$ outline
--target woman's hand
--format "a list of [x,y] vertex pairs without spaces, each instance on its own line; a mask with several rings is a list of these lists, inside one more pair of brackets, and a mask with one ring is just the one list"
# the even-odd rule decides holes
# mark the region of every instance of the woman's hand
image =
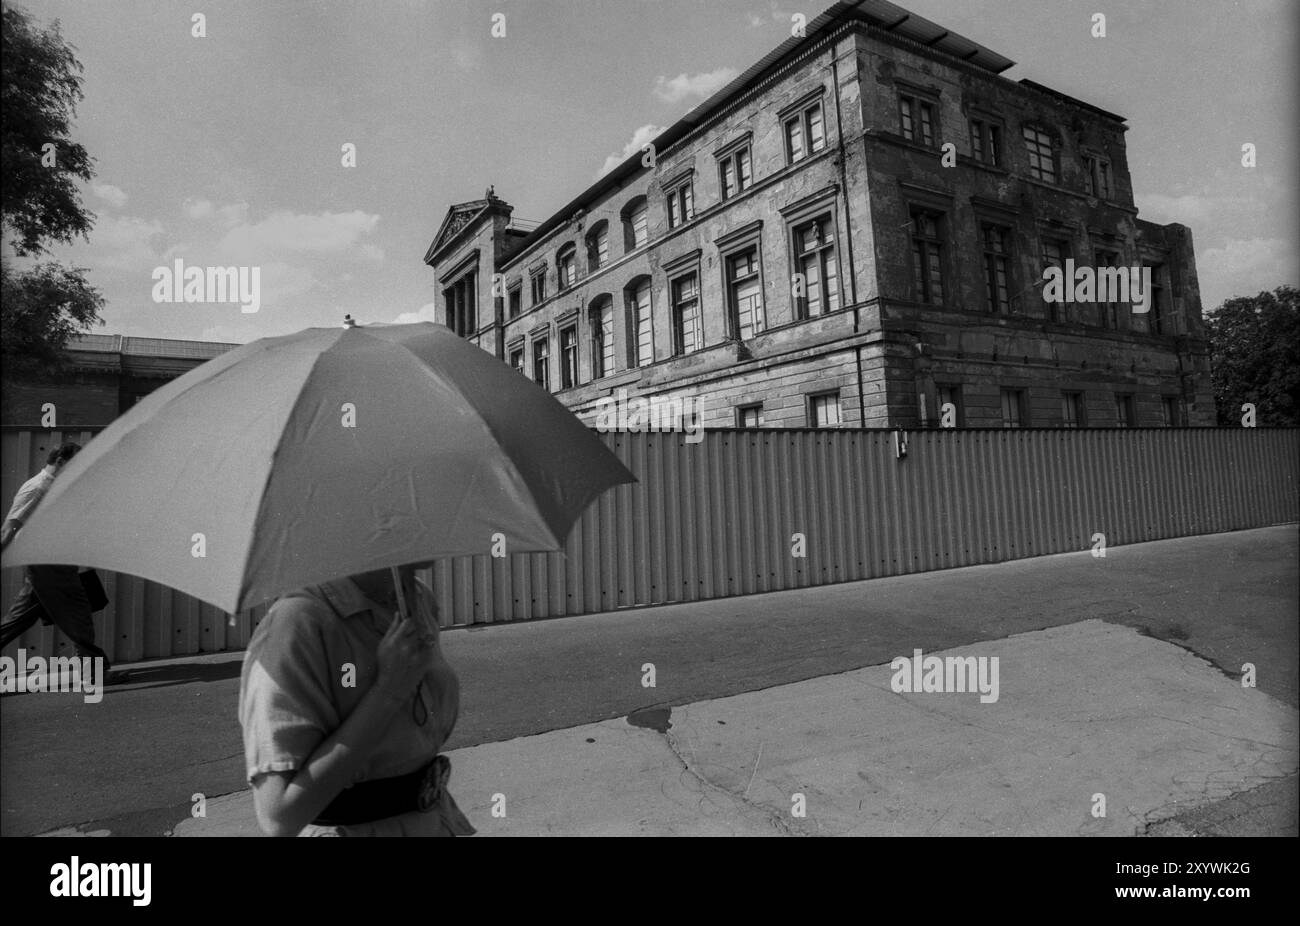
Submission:
[[430,642],[417,621],[396,614],[379,644],[377,656],[378,668],[377,688],[390,699],[398,702],[405,701],[429,667]]

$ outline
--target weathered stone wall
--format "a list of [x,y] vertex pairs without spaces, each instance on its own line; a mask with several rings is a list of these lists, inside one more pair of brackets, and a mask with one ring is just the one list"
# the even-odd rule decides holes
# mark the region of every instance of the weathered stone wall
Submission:
[[[507,351],[522,342],[530,376],[534,338],[552,337],[552,387],[560,399],[584,416],[598,398],[627,389],[630,395],[689,395],[704,398],[705,426],[731,426],[737,405],[763,402],[765,423],[806,426],[807,394],[839,388],[843,420],[859,421],[855,354],[830,347],[855,334],[850,310],[806,321],[796,320],[790,277],[789,239],[783,209],[818,203],[834,213],[839,243],[841,306],[850,305],[853,280],[865,279],[872,266],[861,250],[848,250],[849,235],[870,233],[853,225],[866,210],[847,207],[838,155],[839,127],[860,132],[852,35],[838,45],[849,70],[837,90],[834,80],[834,46],[824,43],[699,133],[657,156],[655,165],[508,261],[503,269],[505,287],[523,286],[525,312],[506,323]],[[716,240],[747,225],[756,227],[761,257],[764,332],[740,345],[728,339],[724,271]],[[687,355],[674,355],[667,265],[697,255],[705,348]],[[824,150],[787,166],[780,111],[801,99],[821,99],[826,137]],[[635,337],[624,296],[628,284],[647,276],[651,281],[654,364],[634,368],[629,347]],[[594,300],[607,296],[614,306],[615,372],[593,381],[592,348],[585,312]],[[716,150],[747,136],[751,146],[753,181],[750,187],[723,203]],[[559,391],[558,330],[576,319],[579,327],[579,387]],[[676,228],[669,229],[665,187],[689,173],[693,184],[694,217]],[[648,244],[629,253],[624,246],[623,215],[628,203],[645,195],[648,207]],[[589,271],[584,236],[600,221],[609,222],[610,262],[599,270]],[[562,246],[577,245],[578,284],[559,294],[556,260]],[[544,261],[549,299],[538,307],[529,306],[529,271]],[[853,184],[862,190],[861,171],[853,171]],[[850,254],[859,262],[849,270]]]
[[[1052,92],[1014,82],[858,23],[814,40],[657,158],[653,168],[643,169],[521,250],[505,242],[504,220],[484,221],[437,262],[439,274],[476,248],[495,257],[502,295],[493,300],[490,266],[480,268],[478,343],[504,360],[521,345],[530,377],[535,340],[550,339],[550,390],[585,418],[604,396],[688,396],[702,400],[705,426],[734,425],[737,405],[762,402],[765,425],[807,426],[809,394],[839,389],[842,421],[867,426],[919,426],[936,423],[939,385],[960,388],[965,426],[1000,426],[1002,388],[1025,389],[1029,426],[1062,424],[1061,391],[1083,392],[1089,426],[1118,425],[1115,393],[1133,394],[1137,425],[1163,422],[1162,396],[1179,398],[1184,424],[1209,425],[1214,421],[1190,230],[1140,221],[1133,203],[1122,120]],[[1166,302],[1163,331],[1122,304],[1115,328],[1104,327],[1096,304],[1065,305],[1055,314],[1042,297],[1043,238],[1066,240],[1075,262],[1091,266],[1098,247],[1117,252],[1122,266],[1159,265]],[[790,214],[806,207],[833,214],[840,275],[841,311],[799,321],[791,288]],[[757,236],[761,256],[764,331],[742,343],[729,339],[724,272],[718,240],[747,227]],[[944,213],[944,301],[940,306],[918,302],[912,284],[910,209],[918,204]],[[684,261],[699,270],[704,348],[685,356],[674,354],[669,281]],[[815,98],[822,102],[827,143],[822,152],[787,166],[781,114],[790,104]],[[1011,311],[991,312],[985,294],[981,220],[1010,228]],[[654,363],[635,366],[633,317],[624,309],[626,288],[643,277],[651,280]],[[935,103],[938,120],[935,148],[903,139],[898,114],[899,91],[922,93]],[[752,187],[722,202],[717,151],[746,137],[752,147]],[[595,379],[588,307],[606,296],[613,303],[614,369]],[[1049,183],[1030,178],[1021,125],[1042,125],[1056,141],[1057,180]],[[973,158],[970,118],[989,118],[1002,125],[1002,164],[992,167]],[[695,214],[678,228],[669,229],[664,187],[691,176]],[[629,251],[624,243],[623,214],[631,201],[646,197],[649,244]],[[578,385],[561,390],[559,331],[574,323],[578,332]],[[1111,194],[1105,199],[1086,194],[1086,155],[1102,156],[1111,164]],[[609,261],[589,269],[585,236],[599,222],[609,223]],[[556,256],[568,243],[576,247],[578,283],[560,293]],[[537,306],[530,299],[529,271],[540,266],[547,276],[547,299]],[[523,313],[508,319],[504,292],[522,286]],[[943,167],[940,146],[947,141],[956,146],[956,166]]]
[[[1198,361],[1199,310],[1189,237],[1173,231],[1142,236],[1133,203],[1122,122],[1084,106],[873,34],[860,55],[866,160],[883,330],[899,334],[913,349],[897,351],[887,383],[899,391],[889,399],[903,426],[919,425],[922,393],[931,418],[937,405],[936,383],[961,386],[966,426],[1000,426],[1000,389],[1027,389],[1031,426],[1061,424],[1061,391],[1083,391],[1092,426],[1117,425],[1114,393],[1134,394],[1138,425],[1162,423],[1161,396],[1180,396],[1187,424],[1212,424],[1212,407],[1204,404],[1208,368]],[[1064,304],[1056,320],[1042,294],[1043,238],[1065,240],[1076,263],[1092,267],[1096,248],[1116,251],[1122,266],[1137,266],[1160,258],[1174,280],[1172,329],[1158,336],[1149,331],[1149,317],[1120,305],[1116,328],[1103,327],[1097,304]],[[911,208],[926,208],[942,214],[944,302],[939,306],[920,302],[913,286]],[[994,311],[987,302],[981,222],[989,220],[1010,229],[1010,311]],[[899,93],[916,93],[936,104],[936,146],[930,147],[903,138],[898,110]],[[1056,141],[1057,182],[1032,179],[1021,131],[1023,124],[1042,125]],[[975,159],[969,129],[971,117],[982,117],[1002,125],[1001,165],[991,166]],[[1092,153],[1109,160],[1112,195],[1104,199],[1087,195],[1084,157]],[[956,165],[944,166],[941,145],[951,142],[956,148]]]

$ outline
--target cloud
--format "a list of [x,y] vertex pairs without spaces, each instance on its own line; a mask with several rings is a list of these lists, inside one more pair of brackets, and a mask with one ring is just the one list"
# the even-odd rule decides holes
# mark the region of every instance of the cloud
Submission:
[[608,155],[596,177],[601,177],[616,167],[633,154],[640,151],[664,130],[664,128],[653,124],[646,124],[636,129],[631,138],[624,146],[621,153]]
[[760,28],[767,24],[767,20],[762,16],[752,12],[746,14],[748,24],[753,28]]
[[182,204],[182,209],[189,218],[197,220],[208,218],[212,216],[214,212],[214,205],[211,201],[204,199],[187,198]]
[[[1256,238],[1247,239],[1231,239],[1224,246],[1206,249],[1202,252],[1199,263],[1207,270],[1218,273],[1241,273],[1252,272],[1275,266],[1281,262],[1280,258],[1288,252],[1288,242],[1279,238]],[[1274,288],[1270,285],[1261,288]]]
[[247,330],[241,330],[240,326],[224,325],[217,325],[203,329],[198,340],[228,343],[247,343],[260,335]]
[[187,198],[182,204],[182,209],[189,219],[200,220],[210,219],[215,217],[220,225],[227,228],[231,228],[247,220],[249,206],[245,202],[226,204],[218,206],[208,199],[200,198]]
[[224,205],[218,208],[217,213],[220,222],[227,227],[231,227],[246,221],[249,210],[248,204],[244,202]]
[[1226,217],[1257,208],[1259,204],[1253,197],[1244,197],[1205,192],[1172,196],[1156,193],[1135,197],[1140,219],[1165,224],[1175,222],[1192,227],[1194,231],[1222,223]]
[[260,262],[261,306],[260,311],[264,312],[269,309],[283,308],[284,304],[315,289],[318,281],[314,273],[307,268],[281,261]]
[[91,191],[99,198],[114,208],[121,208],[126,204],[128,197],[126,193],[114,184],[92,184]]
[[407,312],[399,314],[393,321],[394,324],[409,324],[425,322],[437,322],[437,303],[427,303],[415,312]]
[[1242,230],[1257,222],[1259,216],[1274,211],[1280,200],[1293,199],[1294,193],[1281,181],[1269,174],[1236,170],[1232,172],[1219,172],[1193,191],[1173,194],[1157,191],[1134,190],[1134,199],[1143,220],[1161,223],[1177,222],[1193,227],[1194,232],[1240,224]]
[[219,245],[222,251],[256,260],[269,253],[298,253],[335,254],[358,251],[370,259],[382,258],[382,251],[373,245],[363,245],[360,239],[374,231],[379,221],[379,215],[355,210],[347,213],[322,212],[317,214],[303,214],[284,211],[277,212],[256,223],[241,222],[228,230]]
[[1204,249],[1197,256],[1197,267],[1201,288],[1203,310],[1211,311],[1227,299],[1236,296],[1252,296],[1263,290],[1271,290],[1284,283],[1300,283],[1300,259],[1295,243],[1282,238],[1256,238],[1229,239],[1223,246]]
[[98,217],[87,244],[76,246],[75,261],[93,268],[139,270],[152,269],[161,257],[161,253],[152,240],[165,233],[164,226],[158,222],[137,217],[109,215]]
[[663,76],[657,78],[654,92],[657,97],[665,102],[676,103],[691,97],[705,98],[716,92],[738,76],[738,70],[728,67],[722,67],[710,72],[691,75],[684,73],[670,79]]

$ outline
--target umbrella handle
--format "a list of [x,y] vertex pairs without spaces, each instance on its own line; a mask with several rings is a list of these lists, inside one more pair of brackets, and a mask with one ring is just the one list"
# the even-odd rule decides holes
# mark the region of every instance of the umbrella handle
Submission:
[[406,600],[405,591],[400,573],[398,567],[390,567],[391,574],[396,592],[398,607],[398,613],[399,619],[406,619],[412,616]]

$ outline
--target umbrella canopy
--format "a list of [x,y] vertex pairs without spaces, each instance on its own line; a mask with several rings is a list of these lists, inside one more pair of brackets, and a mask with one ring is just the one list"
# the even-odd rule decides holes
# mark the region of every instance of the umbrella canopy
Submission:
[[315,328],[244,345],[202,365],[146,397],[94,439],[63,468],[40,507],[4,552],[4,565],[76,564],[136,575],[171,586],[233,613],[295,588],[342,576],[449,555],[558,549],[584,508],[607,488],[636,480],[594,434],[552,396],[492,356],[438,324]]

